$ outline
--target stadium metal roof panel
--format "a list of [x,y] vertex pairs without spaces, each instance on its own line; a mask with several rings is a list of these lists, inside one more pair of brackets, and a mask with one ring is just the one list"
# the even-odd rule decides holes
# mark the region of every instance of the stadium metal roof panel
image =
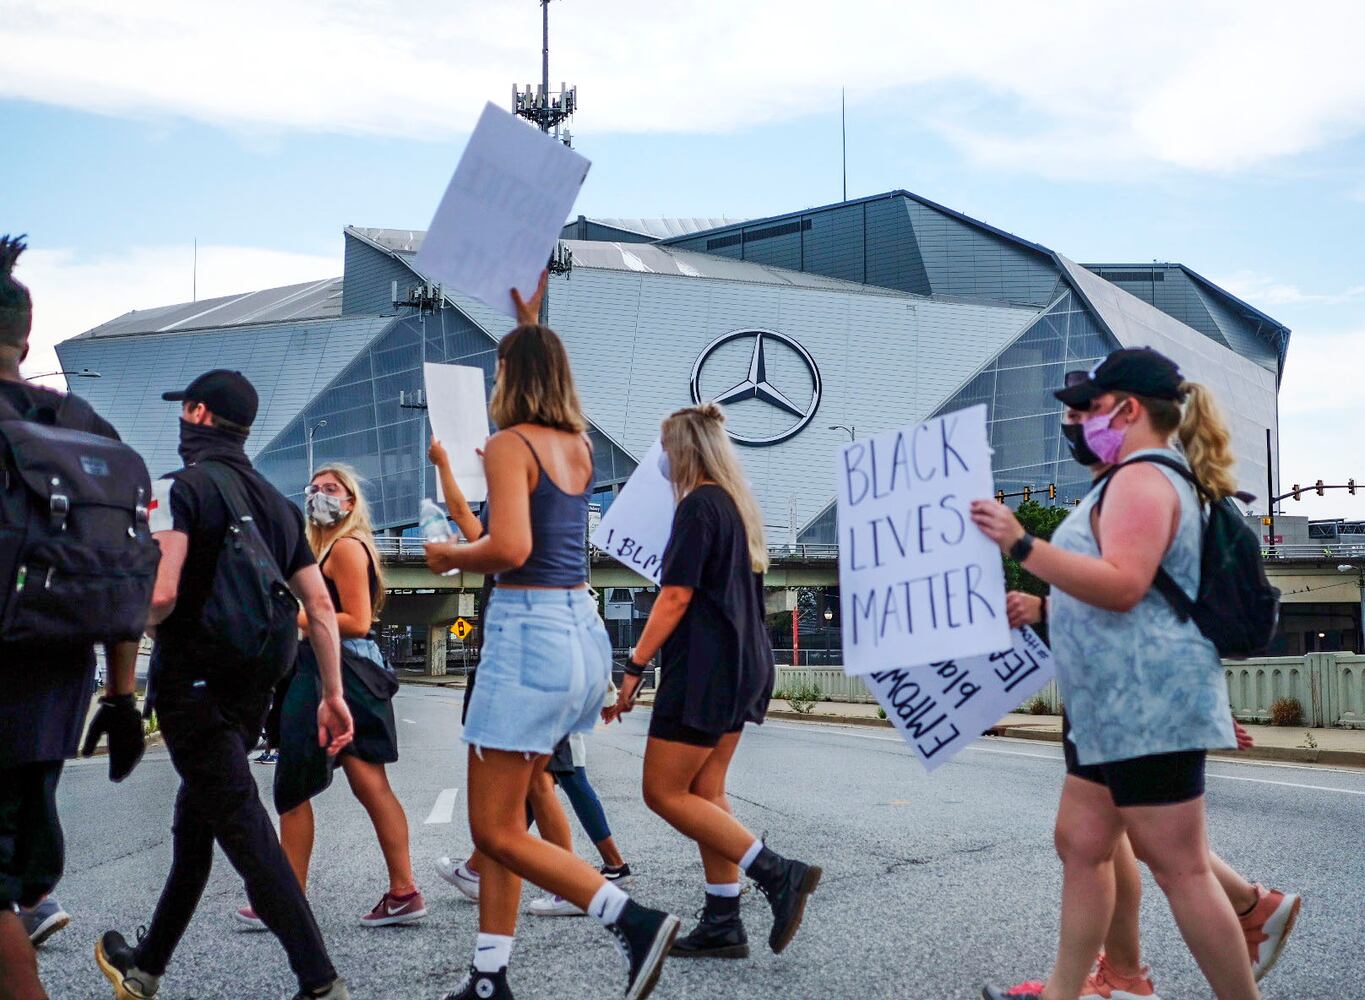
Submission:
[[727,217],[614,218],[586,217],[587,221],[657,239],[665,239],[690,235],[709,230],[741,224],[747,220]]
[[78,335],[79,340],[148,333],[171,333],[203,328],[215,328],[341,317],[342,278],[338,277],[191,302],[131,311]]

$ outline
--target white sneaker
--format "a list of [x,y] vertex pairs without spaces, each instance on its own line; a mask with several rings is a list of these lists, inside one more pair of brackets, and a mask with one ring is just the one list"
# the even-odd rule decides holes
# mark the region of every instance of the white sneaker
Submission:
[[474,902],[479,901],[480,889],[480,877],[477,872],[470,870],[465,862],[456,862],[445,855],[436,860],[436,868],[439,875],[442,879],[456,888],[468,899]]
[[532,901],[529,906],[529,911],[532,915],[549,917],[558,916],[584,916],[585,912],[569,901],[560,896],[551,894]]

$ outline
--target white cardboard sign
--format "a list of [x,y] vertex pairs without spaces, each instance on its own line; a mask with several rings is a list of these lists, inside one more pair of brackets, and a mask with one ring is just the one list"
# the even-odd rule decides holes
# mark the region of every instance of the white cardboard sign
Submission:
[[510,317],[516,316],[509,289],[516,288],[527,297],[534,291],[588,171],[590,161],[489,102],[482,113],[432,221],[413,265],[425,277],[471,296]]
[[664,471],[662,444],[657,439],[640,461],[637,468],[605,514],[590,540],[593,545],[636,573],[659,584],[663,554],[671,533],[675,502],[671,484]]
[[969,521],[971,501],[993,496],[993,483],[984,404],[849,444],[837,454],[839,567],[844,665],[850,675],[984,655],[1009,646],[1003,568],[998,548]]
[[484,370],[478,367],[431,363],[425,363],[424,369],[427,409],[433,433],[446,449],[454,478],[469,502],[484,501],[487,496],[487,484],[483,463],[475,451],[484,447],[489,431]]
[[1013,647],[1006,651],[968,659],[879,671],[864,677],[864,681],[929,773],[950,760],[991,726],[1027,700],[1053,678],[1055,670],[1050,650],[1028,627],[1013,631]]

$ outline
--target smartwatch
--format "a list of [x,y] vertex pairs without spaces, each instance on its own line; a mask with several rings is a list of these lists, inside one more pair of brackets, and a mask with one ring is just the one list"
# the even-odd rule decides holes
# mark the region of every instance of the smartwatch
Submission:
[[1017,540],[1012,546],[1009,552],[1009,556],[1018,563],[1023,564],[1029,557],[1032,551],[1035,539],[1031,534],[1025,533],[1022,537]]

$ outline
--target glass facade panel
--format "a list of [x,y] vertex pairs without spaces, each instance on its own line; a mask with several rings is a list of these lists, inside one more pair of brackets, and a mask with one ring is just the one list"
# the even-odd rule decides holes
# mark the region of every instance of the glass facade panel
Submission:
[[[435,481],[426,456],[429,431],[424,409],[400,405],[401,395],[412,397],[423,388],[423,361],[481,367],[490,395],[496,363],[496,341],[456,309],[446,308],[431,316],[397,318],[387,331],[357,356],[254,459],[259,471],[298,504],[308,479],[306,430],[313,427],[313,468],[331,461],[346,462],[362,474],[376,527],[401,529],[415,524],[420,498],[435,495]],[[605,508],[610,502],[610,488],[627,480],[636,463],[594,428],[589,433],[594,446],[595,489],[606,492],[606,498],[594,497]]]

